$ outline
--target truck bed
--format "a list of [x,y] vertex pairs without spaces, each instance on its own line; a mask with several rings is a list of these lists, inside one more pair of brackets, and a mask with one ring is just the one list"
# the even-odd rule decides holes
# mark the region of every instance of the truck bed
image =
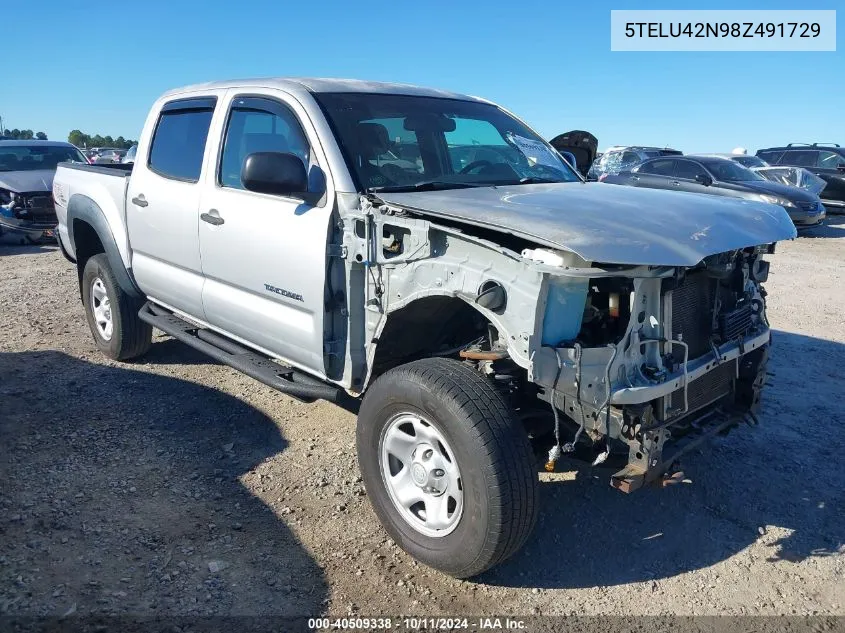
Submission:
[[93,202],[104,214],[113,230],[118,249],[125,265],[129,266],[129,253],[126,232],[125,214],[126,194],[132,169],[132,164],[113,164],[93,165],[64,162],[58,165],[54,181],[53,189],[58,223],[59,237],[71,256],[76,257],[69,236],[69,228],[67,224],[67,206],[75,196],[82,196]]
[[133,165],[120,163],[102,164],[85,164],[79,163],[63,162],[61,164],[62,168],[98,173],[112,176],[116,176],[125,178],[131,175]]

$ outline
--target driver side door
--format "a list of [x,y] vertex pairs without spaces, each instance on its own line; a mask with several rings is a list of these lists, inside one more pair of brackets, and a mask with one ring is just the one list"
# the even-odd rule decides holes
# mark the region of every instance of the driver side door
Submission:
[[[314,374],[325,376],[324,351],[324,315],[326,308],[326,253],[334,190],[329,176],[320,166],[328,164],[316,141],[316,133],[300,104],[282,92],[239,94],[230,90],[225,115],[219,119],[216,137],[222,139],[214,160],[206,176],[206,184],[200,204],[199,241],[204,284],[202,296],[207,322],[225,333]],[[310,180],[307,200],[281,195],[259,193],[246,190],[241,180],[241,167],[248,154],[265,151],[289,153],[301,158]]]

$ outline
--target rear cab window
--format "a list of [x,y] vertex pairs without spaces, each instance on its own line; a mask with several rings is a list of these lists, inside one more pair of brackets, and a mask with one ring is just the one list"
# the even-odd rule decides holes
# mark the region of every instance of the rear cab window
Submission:
[[165,104],[161,109],[154,133],[147,163],[150,170],[163,177],[185,182],[196,183],[200,177],[207,138],[216,101],[215,96],[176,100]]

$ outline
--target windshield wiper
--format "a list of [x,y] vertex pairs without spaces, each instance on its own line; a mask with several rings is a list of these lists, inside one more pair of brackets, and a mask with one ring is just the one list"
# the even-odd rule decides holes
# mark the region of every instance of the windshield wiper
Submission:
[[404,192],[429,191],[478,187],[490,185],[461,182],[454,182],[438,180],[428,180],[409,185],[392,185],[377,187],[371,187],[366,190],[374,193],[387,192]]

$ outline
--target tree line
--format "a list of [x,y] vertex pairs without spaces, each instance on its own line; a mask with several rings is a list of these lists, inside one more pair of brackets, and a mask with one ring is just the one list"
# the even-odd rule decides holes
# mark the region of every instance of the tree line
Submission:
[[114,138],[108,135],[104,136],[97,134],[92,136],[74,128],[68,135],[68,142],[80,148],[97,147],[107,147],[119,149],[128,149],[133,145],[138,142],[130,139],[125,139],[121,136]]
[[[94,135],[90,135],[82,132],[77,129],[73,129],[68,136],[68,142],[80,148],[99,147],[106,147],[120,149],[128,149],[138,142],[121,136],[114,138],[110,135],[102,136],[98,134]],[[30,129],[21,130],[16,128],[2,130],[2,136],[8,139],[23,140],[49,140],[45,132],[34,132]]]
[[19,140],[30,140],[34,139],[43,140],[47,140],[47,135],[43,132],[34,133],[31,129],[21,130],[16,128],[11,130],[7,129],[3,130],[3,137]]

